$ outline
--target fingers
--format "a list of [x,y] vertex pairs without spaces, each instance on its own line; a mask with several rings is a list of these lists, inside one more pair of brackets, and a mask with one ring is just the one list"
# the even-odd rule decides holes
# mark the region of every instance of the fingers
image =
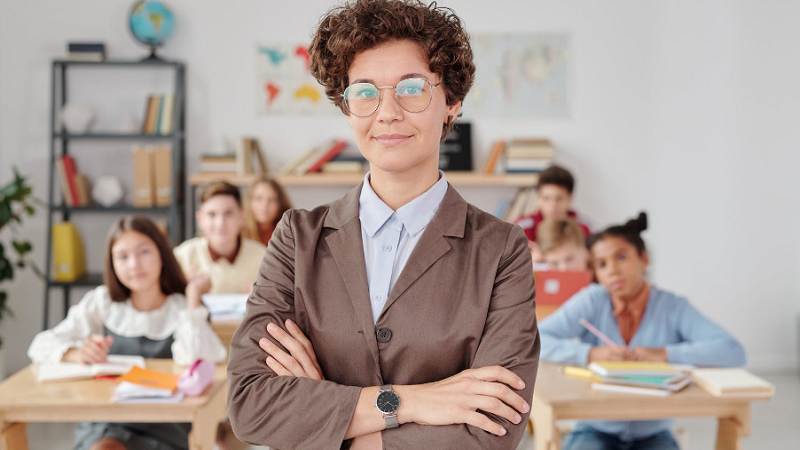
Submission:
[[[311,358],[307,349],[300,341],[285,331],[275,324],[270,323],[267,328],[268,333],[273,337],[290,352],[291,356],[300,364],[303,370],[310,378],[321,379],[321,375],[315,363]],[[311,348],[309,343],[309,347],[313,354],[313,348]],[[290,370],[294,371],[292,368],[287,366]],[[304,335],[303,339],[307,341]],[[299,329],[297,331],[302,334]]]
[[484,430],[498,436],[502,436],[506,434],[506,430],[499,424],[493,421],[486,415],[473,411],[469,411],[464,414],[464,423]]
[[468,371],[473,377],[483,381],[501,382],[515,389],[524,389],[525,385],[524,381],[521,378],[511,371],[500,366],[487,366]]
[[266,362],[269,368],[273,370],[278,376],[292,376],[294,375],[276,360],[272,356],[266,358]]
[[305,349],[313,363],[318,367],[318,363],[313,347],[311,343],[301,330],[291,319],[287,319],[286,322],[287,329],[289,332]]
[[474,409],[479,409],[505,419],[517,425],[521,420],[520,414],[498,398],[490,396],[479,396],[481,395],[472,397],[472,402],[471,407]]
[[[106,354],[107,354],[110,348],[111,342],[108,341],[105,336],[94,334],[87,339],[92,343],[96,344],[99,349]],[[113,337],[109,336],[112,340],[113,343]]]
[[288,371],[290,376],[310,378],[295,358],[285,352],[267,338],[262,338],[259,342],[259,346],[265,351],[283,367]]
[[[527,402],[519,395],[503,384],[490,382],[481,382],[475,385],[474,393],[487,398],[493,398],[513,408],[520,413],[525,413],[529,412],[530,408]],[[519,423],[513,421],[513,416],[501,415],[514,423]],[[480,406],[483,410],[495,413],[495,411],[490,411]]]
[[79,361],[85,364],[101,363],[107,361],[106,352],[102,350],[100,346],[89,338],[87,338],[79,351]]

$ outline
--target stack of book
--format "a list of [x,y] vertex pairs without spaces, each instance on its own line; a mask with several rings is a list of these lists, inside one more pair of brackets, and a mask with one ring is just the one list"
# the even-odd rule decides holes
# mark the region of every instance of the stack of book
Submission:
[[165,95],[152,95],[148,97],[142,128],[142,133],[150,135],[160,134],[161,135],[167,135],[173,132],[174,128],[173,118],[175,103],[175,94],[167,94]]
[[96,61],[94,62],[104,61],[106,56],[105,51],[105,45],[102,43],[82,43],[70,42],[68,45],[67,59],[75,61]]
[[71,207],[76,207],[87,206],[91,204],[91,189],[89,180],[85,175],[78,173],[75,161],[73,157],[69,155],[64,155],[56,161],[56,169],[58,173],[64,205]]
[[[325,164],[330,162],[340,154],[347,146],[347,141],[337,139],[333,139],[316,148],[310,150],[297,157],[281,168],[280,175],[303,175],[313,173],[321,172]],[[333,167],[334,172],[339,165],[329,166]],[[351,164],[350,168],[355,167]]]
[[183,393],[177,390],[178,374],[165,373],[136,366],[119,378],[120,383],[115,390],[112,399],[112,403],[173,403],[180,402],[184,397]]
[[690,384],[692,380],[691,373],[692,367],[659,362],[621,361],[619,362],[592,362],[588,368],[595,374],[595,381],[592,385],[592,389],[645,395],[666,396],[681,390]]
[[367,169],[368,164],[365,158],[359,154],[339,154],[330,161],[324,164],[321,169],[322,173],[364,173]]
[[230,174],[237,173],[238,167],[236,153],[227,153],[225,154],[205,154],[201,156],[200,171],[204,173],[221,173]]
[[507,173],[540,173],[551,165],[555,154],[555,149],[547,139],[515,139],[508,144],[505,148],[505,164]]

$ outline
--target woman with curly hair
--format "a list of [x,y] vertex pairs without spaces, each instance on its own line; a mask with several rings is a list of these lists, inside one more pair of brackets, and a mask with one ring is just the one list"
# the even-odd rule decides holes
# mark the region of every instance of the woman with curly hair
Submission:
[[321,19],[310,48],[310,68],[332,101],[344,112],[370,169],[363,182],[339,200],[309,211],[289,210],[273,233],[243,320],[232,341],[229,365],[229,413],[235,434],[244,441],[280,449],[515,449],[524,431],[535,381],[540,346],[535,315],[534,286],[527,240],[520,228],[503,222],[467,203],[447,182],[444,173],[438,170],[439,146],[451,128],[474,78],[474,66],[468,36],[453,10],[416,1],[360,0],[332,9]]

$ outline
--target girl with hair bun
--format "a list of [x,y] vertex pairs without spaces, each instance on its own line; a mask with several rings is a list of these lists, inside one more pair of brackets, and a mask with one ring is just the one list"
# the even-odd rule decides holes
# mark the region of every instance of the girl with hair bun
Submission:
[[[731,367],[745,365],[745,352],[740,343],[722,328],[705,317],[684,298],[650,285],[644,277],[650,260],[641,233],[648,229],[647,215],[643,212],[623,225],[612,226],[587,238],[587,246],[597,283],[581,291],[540,324],[542,342],[541,359],[547,361],[568,364],[585,365],[594,361],[658,361],[699,366]],[[669,430],[673,420],[652,420],[648,421],[604,421],[582,422],[571,436],[566,446],[567,450],[588,448],[597,449],[629,448],[639,450],[662,449],[679,449]],[[616,347],[606,346],[578,322],[584,318],[616,343]]]

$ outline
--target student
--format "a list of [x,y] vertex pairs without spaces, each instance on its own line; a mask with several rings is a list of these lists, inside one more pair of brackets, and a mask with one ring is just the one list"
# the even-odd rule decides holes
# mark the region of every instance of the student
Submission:
[[541,173],[536,187],[537,195],[538,210],[532,215],[524,216],[516,220],[516,224],[522,227],[529,241],[529,246],[534,262],[542,262],[542,255],[538,244],[538,229],[542,221],[546,219],[563,219],[570,218],[576,221],[584,235],[588,237],[591,232],[589,228],[575,211],[571,209],[575,182],[571,173],[566,169],[556,165],[552,165]]
[[[197,290],[197,285],[187,284],[164,236],[149,219],[139,216],[127,216],[118,220],[109,231],[105,254],[104,284],[87,293],[79,303],[70,308],[67,318],[54,328],[37,334],[30,346],[28,354],[34,363],[61,361],[88,364],[105,362],[108,354],[140,355],[146,358],[172,358],[180,365],[189,365],[200,357],[218,363],[225,359],[226,351],[219,339],[209,326],[207,309],[198,301],[187,300],[183,292]],[[76,431],[76,450],[157,449],[188,449],[189,424],[106,423],[82,423]]]
[[283,188],[276,180],[266,177],[260,177],[253,182],[247,192],[245,203],[245,223],[242,234],[244,238],[250,239],[261,243],[266,247],[277,224],[285,212],[292,207]]
[[538,244],[543,256],[544,261],[550,270],[559,271],[585,271],[589,268],[588,264],[589,256],[585,247],[584,234],[577,222],[572,219],[546,219],[540,225],[538,231]]
[[[542,359],[550,362],[581,365],[594,361],[624,360],[655,361],[702,366],[738,367],[745,363],[745,352],[740,343],[722,328],[706,318],[685,299],[667,291],[650,286],[644,276],[650,260],[641,234],[647,227],[647,217],[643,212],[638,218],[620,226],[613,226],[590,237],[587,242],[598,284],[593,285],[577,294],[541,323]],[[669,430],[672,420],[654,420],[629,422],[581,422],[568,441],[565,450],[628,448],[632,450],[677,449],[677,445]],[[605,345],[578,323],[583,317],[618,345],[618,349]]]
[[245,215],[241,205],[240,190],[227,182],[219,182],[207,186],[201,197],[201,206],[195,216],[203,236],[187,240],[173,250],[179,264],[190,281],[196,279],[201,288],[194,294],[217,293],[247,293],[255,280],[266,248],[262,243],[241,236]]
[[539,350],[530,255],[522,230],[466,203],[438,169],[440,146],[458,114],[475,75],[468,35],[453,10],[417,1],[358,0],[335,7],[322,18],[309,49],[311,71],[351,124],[356,144],[371,166],[362,183],[334,202],[311,210],[289,210],[276,228],[248,303],[246,316],[233,337],[229,365],[229,413],[235,434],[246,442],[282,449],[405,449],[516,449],[523,435],[537,371]]

